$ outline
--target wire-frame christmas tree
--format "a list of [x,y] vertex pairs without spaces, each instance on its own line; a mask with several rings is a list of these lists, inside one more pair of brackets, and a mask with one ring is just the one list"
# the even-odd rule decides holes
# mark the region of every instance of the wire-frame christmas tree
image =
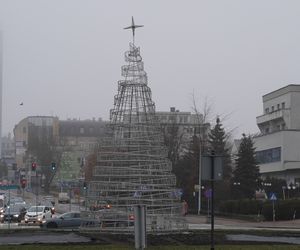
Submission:
[[[112,208],[86,212],[86,216],[98,218],[102,225],[102,230],[133,230],[133,206],[140,204],[147,206],[147,229],[152,231],[177,230],[185,229],[186,223],[182,216],[181,192],[175,188],[176,178],[171,172],[172,168],[164,145],[159,123],[155,115],[155,105],[151,97],[151,90],[147,85],[147,77],[139,48],[130,42],[130,48],[125,54],[126,65],[122,67],[122,75],[125,79],[118,82],[118,92],[114,99],[114,106],[110,114],[110,135],[100,143],[97,160],[97,164],[94,169],[93,178],[89,185],[87,201],[88,207],[99,204],[108,204]],[[137,27],[132,19],[132,31]]]

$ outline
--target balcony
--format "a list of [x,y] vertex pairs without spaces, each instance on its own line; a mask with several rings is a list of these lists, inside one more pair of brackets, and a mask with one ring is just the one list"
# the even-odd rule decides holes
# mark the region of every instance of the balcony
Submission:
[[284,120],[284,116],[288,110],[284,110],[285,109],[281,110],[277,110],[273,112],[268,113],[257,117],[256,120],[257,125],[263,124],[268,122],[280,119]]

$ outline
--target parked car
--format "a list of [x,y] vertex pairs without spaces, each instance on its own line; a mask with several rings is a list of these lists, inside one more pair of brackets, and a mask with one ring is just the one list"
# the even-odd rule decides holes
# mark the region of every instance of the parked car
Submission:
[[41,201],[39,205],[44,205],[42,206],[50,207],[52,215],[53,214],[55,213],[55,208],[53,204],[53,203],[48,200],[45,200]]
[[0,215],[0,219],[1,223],[4,223],[5,221],[14,222],[20,222],[25,219],[24,218],[26,213],[26,209],[25,206],[21,205],[10,205],[12,206],[7,206],[4,212]]
[[49,219],[48,219],[41,224],[40,226],[44,228],[77,228],[81,226],[82,220],[80,216],[80,212],[67,212],[69,213],[65,213],[55,218]]
[[69,195],[67,194],[69,193],[62,192],[60,194],[59,192],[58,199],[58,203],[70,203],[70,199],[71,200]]
[[8,205],[21,204],[25,205],[26,203],[23,199],[23,198],[15,196],[16,197],[10,197],[10,199],[8,201]]
[[46,201],[47,201],[51,202],[54,207],[55,205],[55,198],[51,195],[47,195],[49,196],[45,196],[42,198]]
[[25,215],[25,223],[31,223],[29,222],[38,223],[42,223],[44,220],[52,218],[51,207],[45,206],[31,206]]

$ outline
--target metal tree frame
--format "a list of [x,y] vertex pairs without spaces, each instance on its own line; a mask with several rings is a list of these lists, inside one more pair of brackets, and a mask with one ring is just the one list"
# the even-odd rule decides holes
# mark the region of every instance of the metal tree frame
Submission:
[[122,75],[125,79],[118,82],[118,92],[114,99],[114,107],[111,111],[109,136],[100,142],[97,159],[97,165],[94,169],[93,178],[88,187],[87,204],[89,206],[98,202],[106,202],[111,205],[111,209],[83,212],[83,216],[98,219],[103,231],[109,231],[133,231],[133,223],[132,218],[134,205],[147,205],[147,230],[155,232],[179,230],[186,229],[186,224],[182,213],[181,192],[175,188],[176,182],[175,175],[171,173],[172,168],[171,163],[167,158],[167,151],[164,145],[159,123],[155,115],[155,105],[151,97],[151,90],[147,85],[147,78],[139,48],[130,42],[130,49],[125,54],[125,59],[128,65],[122,66]]

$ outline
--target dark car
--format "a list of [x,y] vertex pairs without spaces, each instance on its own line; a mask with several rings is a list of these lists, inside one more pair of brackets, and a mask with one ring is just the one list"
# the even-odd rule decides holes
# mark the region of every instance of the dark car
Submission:
[[24,198],[19,197],[15,196],[17,197],[11,197],[9,201],[8,200],[8,205],[21,204],[26,204],[24,200],[22,199]]
[[95,203],[90,206],[90,210],[93,211],[97,211],[105,209],[110,209],[111,207],[112,206],[105,201],[96,201]]
[[44,228],[76,228],[80,227],[82,220],[80,216],[80,212],[67,212],[69,213],[65,213],[55,218],[49,219],[42,223],[40,226]]
[[99,211],[97,215],[101,222],[103,227],[124,227],[133,226],[134,224],[134,218],[133,211],[126,211],[115,209],[106,209]]
[[0,215],[0,219],[1,223],[4,223],[5,221],[14,222],[20,222],[25,219],[24,218],[26,213],[26,209],[25,206],[19,205],[14,205],[10,206],[7,206],[3,214]]

